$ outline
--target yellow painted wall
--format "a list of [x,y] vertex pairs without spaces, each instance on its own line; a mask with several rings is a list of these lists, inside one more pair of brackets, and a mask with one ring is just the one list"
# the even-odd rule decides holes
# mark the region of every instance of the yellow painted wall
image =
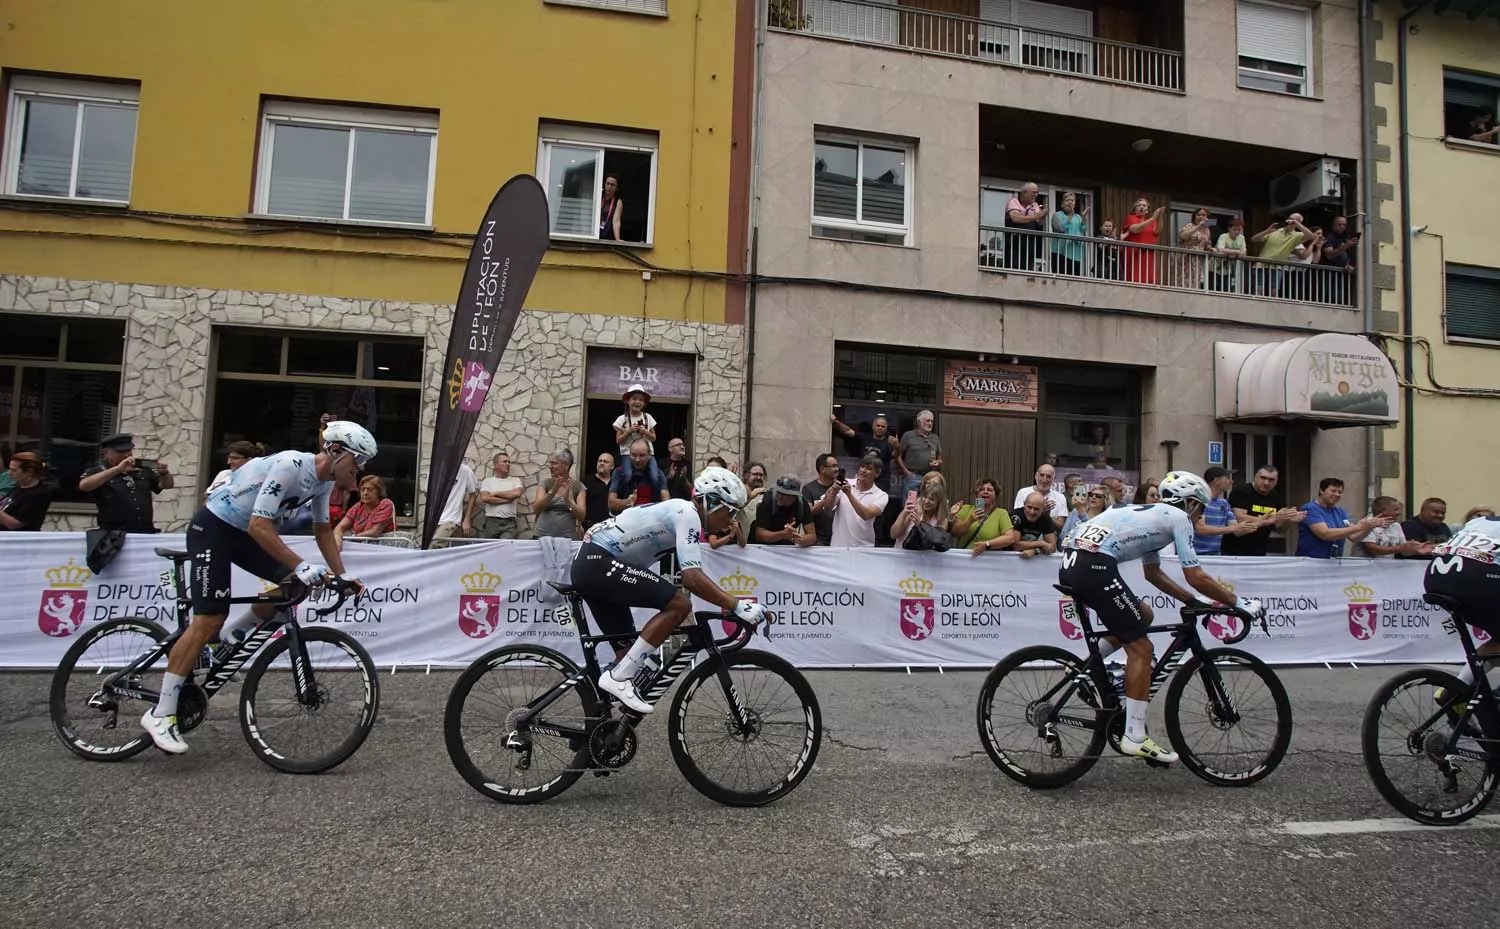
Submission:
[[[20,274],[448,303],[457,295],[468,242],[400,233],[377,239],[291,229],[248,236],[244,216],[251,207],[261,97],[426,108],[440,112],[433,221],[437,232],[472,234],[485,206],[505,178],[536,171],[538,122],[573,121],[660,133],[654,247],[639,254],[653,264],[674,269],[725,271],[729,213],[735,5],[731,0],[672,0],[668,18],[575,8],[530,0],[122,0],[7,0],[0,12],[0,69],[140,80],[140,105],[130,207],[133,211],[223,218],[171,223],[107,215],[72,216],[0,209],[0,271]],[[531,308],[641,314],[668,319],[724,321],[724,285],[662,274],[645,286],[638,268],[615,256],[552,250],[526,304]]]
[[[1444,262],[1500,268],[1500,230],[1490,207],[1500,169],[1500,146],[1491,152],[1462,149],[1443,144],[1443,72],[1444,66],[1500,76],[1500,24],[1492,18],[1472,21],[1461,15],[1417,15],[1417,31],[1408,35],[1408,93],[1410,148],[1411,226],[1428,226],[1428,234],[1412,239],[1413,335],[1429,341],[1436,385],[1428,375],[1426,354],[1420,346],[1415,352],[1416,384],[1421,387],[1484,388],[1500,392],[1500,343],[1492,347],[1446,343],[1443,324]],[[1425,496],[1443,497],[1449,504],[1448,522],[1455,523],[1473,506],[1500,508],[1500,490],[1486,477],[1488,464],[1500,458],[1500,399],[1465,398],[1418,392],[1410,414],[1415,416],[1414,500],[1405,502],[1413,510]],[[1400,211],[1399,111],[1396,86],[1377,86],[1376,104],[1387,108],[1387,125],[1377,132],[1378,142],[1391,146],[1392,162],[1378,166],[1377,181],[1395,186],[1396,198],[1383,206],[1383,216],[1392,222],[1396,242],[1380,248],[1380,261],[1397,269],[1396,290],[1382,293],[1382,308],[1399,313],[1402,305],[1400,275],[1403,240]],[[1377,45],[1377,60],[1397,63],[1396,4],[1382,3],[1383,36]],[[1400,452],[1404,446],[1402,429],[1384,431],[1384,449]],[[1383,492],[1402,497],[1404,477],[1383,480]],[[1400,346],[1393,340],[1389,351],[1400,364]]]

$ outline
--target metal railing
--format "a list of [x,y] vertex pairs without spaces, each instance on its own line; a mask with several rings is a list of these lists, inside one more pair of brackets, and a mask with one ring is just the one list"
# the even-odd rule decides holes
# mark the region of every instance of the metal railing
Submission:
[[1017,25],[867,0],[771,0],[767,24],[772,28],[858,42],[910,49],[1021,68],[1067,74],[1114,83],[1182,93],[1184,88],[1181,52],[1088,37],[1026,28]]
[[980,226],[978,266],[985,270],[1136,285],[1168,290],[1200,292],[1352,308],[1356,300],[1355,276],[1352,269],[1293,261],[1278,261],[1173,247],[1141,245],[1121,241],[1023,229]]

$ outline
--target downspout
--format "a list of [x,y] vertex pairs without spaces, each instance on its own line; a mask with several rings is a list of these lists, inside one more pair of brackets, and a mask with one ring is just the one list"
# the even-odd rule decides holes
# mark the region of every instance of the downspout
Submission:
[[1402,14],[1397,23],[1398,60],[1397,65],[1399,146],[1400,168],[1399,174],[1401,227],[1399,231],[1402,244],[1401,266],[1402,282],[1403,379],[1406,385],[1403,389],[1403,457],[1403,489],[1406,506],[1410,507],[1415,497],[1415,439],[1414,378],[1413,311],[1412,255],[1414,244],[1412,230],[1409,155],[1408,58],[1407,53],[1409,20],[1429,6],[1432,0],[1424,0],[1421,4]]
[[758,279],[758,226],[762,153],[762,138],[764,67],[764,48],[769,17],[768,0],[756,0],[755,47],[755,80],[752,125],[752,159],[750,185],[750,233],[749,278],[745,333],[747,347],[743,409],[744,417],[741,468],[748,468],[751,451],[751,429],[753,405],[753,388],[756,353],[756,310]]
[[[1363,117],[1362,126],[1360,173],[1360,203],[1361,215],[1358,266],[1363,272],[1359,274],[1364,333],[1376,333],[1375,314],[1374,259],[1377,251],[1373,243],[1371,214],[1374,206],[1375,141],[1373,68],[1372,64],[1375,52],[1371,22],[1375,14],[1374,0],[1361,0],[1359,16],[1360,72]],[[1380,436],[1375,427],[1365,427],[1367,489],[1366,500],[1372,500],[1379,495],[1378,469]]]

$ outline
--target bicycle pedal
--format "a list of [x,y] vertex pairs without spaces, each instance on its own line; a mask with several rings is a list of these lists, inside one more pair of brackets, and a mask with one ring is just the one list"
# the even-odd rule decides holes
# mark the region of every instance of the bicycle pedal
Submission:
[[1171,763],[1148,758],[1144,760],[1147,766],[1157,768],[1161,768],[1166,769],[1172,767]]

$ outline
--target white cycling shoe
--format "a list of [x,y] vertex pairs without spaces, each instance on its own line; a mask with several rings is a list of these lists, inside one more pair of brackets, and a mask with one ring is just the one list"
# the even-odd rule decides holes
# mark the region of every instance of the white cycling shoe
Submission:
[[1179,756],[1176,752],[1163,748],[1148,735],[1140,741],[1133,740],[1127,736],[1123,736],[1120,740],[1120,749],[1122,754],[1139,757],[1167,764],[1179,762]]
[[155,716],[152,710],[147,710],[141,721],[141,725],[150,736],[158,749],[169,754],[182,754],[188,751],[189,746],[181,737],[178,727],[176,715],[161,717]]
[[633,680],[616,680],[607,669],[601,675],[598,681],[599,688],[617,699],[626,707],[640,714],[650,714],[653,709],[652,705],[644,701],[637,692]]

